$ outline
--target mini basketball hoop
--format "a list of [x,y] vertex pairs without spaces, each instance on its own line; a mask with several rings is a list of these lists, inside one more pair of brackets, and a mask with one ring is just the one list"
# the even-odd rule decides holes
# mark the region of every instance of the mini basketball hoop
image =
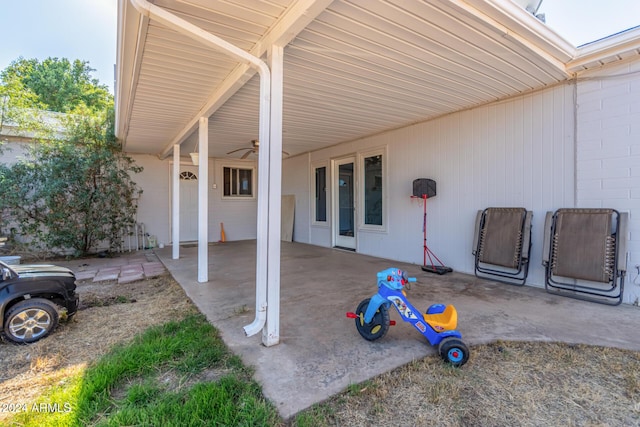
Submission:
[[[423,222],[422,226],[423,234],[423,266],[421,267],[423,271],[442,275],[453,271],[452,268],[445,266],[439,258],[430,249],[427,245],[427,199],[432,198],[436,196],[436,181],[429,179],[421,178],[413,181],[413,193],[412,198],[422,199],[423,207]],[[438,264],[434,264],[434,259]],[[428,258],[429,263],[426,262]]]

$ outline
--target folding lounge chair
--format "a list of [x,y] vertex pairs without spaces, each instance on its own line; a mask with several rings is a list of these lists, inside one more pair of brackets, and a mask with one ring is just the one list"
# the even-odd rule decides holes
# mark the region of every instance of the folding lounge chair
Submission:
[[528,273],[529,261],[529,255],[531,244],[531,226],[532,212],[522,208],[488,208],[483,211],[478,211],[476,219],[476,226],[472,253],[475,257],[475,276],[483,278],[521,286],[525,284]]
[[554,213],[548,212],[546,216],[543,255],[543,264],[545,268],[545,287],[547,292],[610,305],[617,305],[622,302],[626,265],[628,213],[620,213],[612,209],[559,209]]

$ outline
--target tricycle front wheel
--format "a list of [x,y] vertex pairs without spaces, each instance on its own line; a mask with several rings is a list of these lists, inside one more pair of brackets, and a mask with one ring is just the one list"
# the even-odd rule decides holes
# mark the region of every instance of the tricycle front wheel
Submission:
[[453,337],[449,337],[442,340],[439,345],[438,350],[441,357],[447,362],[454,366],[459,367],[465,364],[469,358],[469,351],[467,347],[460,339]]
[[365,315],[371,299],[367,298],[359,304],[356,310],[356,314],[357,316],[355,320],[356,327],[361,336],[367,340],[373,341],[383,337],[388,331],[390,324],[390,319],[388,310],[383,304],[379,307],[369,324],[365,322]]

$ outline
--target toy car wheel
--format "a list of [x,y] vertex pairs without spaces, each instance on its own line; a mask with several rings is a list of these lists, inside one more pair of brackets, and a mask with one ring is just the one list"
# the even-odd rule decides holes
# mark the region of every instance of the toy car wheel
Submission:
[[45,299],[37,298],[32,298],[18,303],[11,307],[7,312],[4,321],[4,334],[7,339],[16,343],[29,343],[34,342],[46,336],[57,327],[59,318],[58,312],[55,304]]
[[390,323],[390,319],[388,309],[383,305],[380,306],[369,323],[365,323],[365,314],[370,302],[370,298],[369,298],[362,301],[358,306],[356,312],[357,318],[355,319],[356,327],[361,336],[367,340],[373,341],[383,337],[388,331]]
[[454,366],[458,367],[464,365],[468,361],[469,355],[469,351],[466,345],[461,340],[454,337],[450,337],[442,340],[439,345],[438,350],[441,357],[447,362]]

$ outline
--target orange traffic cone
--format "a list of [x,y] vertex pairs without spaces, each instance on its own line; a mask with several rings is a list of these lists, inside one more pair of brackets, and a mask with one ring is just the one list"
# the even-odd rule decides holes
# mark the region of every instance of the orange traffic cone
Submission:
[[225,232],[224,229],[222,221],[220,224],[221,231],[220,232],[220,242],[224,243],[226,240]]

